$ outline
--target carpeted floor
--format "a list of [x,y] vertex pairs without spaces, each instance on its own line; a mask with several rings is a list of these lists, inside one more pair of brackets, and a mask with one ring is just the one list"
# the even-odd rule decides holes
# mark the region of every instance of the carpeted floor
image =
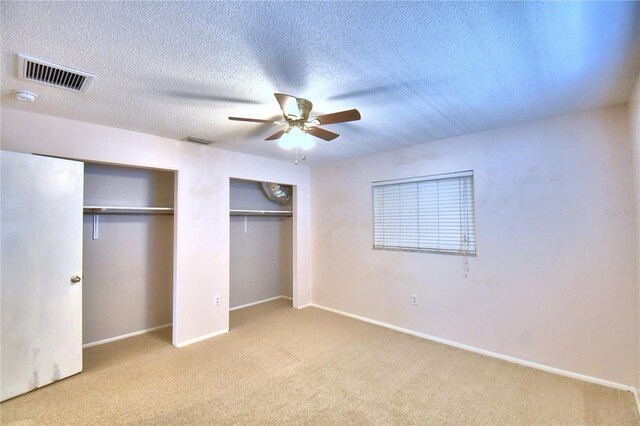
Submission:
[[120,424],[284,424],[291,423],[329,425],[356,424],[506,424],[510,425],[571,424],[639,425],[632,394],[538,371],[431,342],[313,308],[293,310],[289,301],[278,300],[231,312],[231,333],[180,349],[170,347],[170,329],[86,349],[84,373],[2,403],[0,407],[2,424]]

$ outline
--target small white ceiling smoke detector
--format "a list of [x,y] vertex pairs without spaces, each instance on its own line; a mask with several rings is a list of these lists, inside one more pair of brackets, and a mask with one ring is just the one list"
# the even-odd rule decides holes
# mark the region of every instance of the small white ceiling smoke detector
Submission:
[[36,99],[38,95],[35,93],[28,90],[16,90],[15,93],[16,99],[23,101],[34,102]]

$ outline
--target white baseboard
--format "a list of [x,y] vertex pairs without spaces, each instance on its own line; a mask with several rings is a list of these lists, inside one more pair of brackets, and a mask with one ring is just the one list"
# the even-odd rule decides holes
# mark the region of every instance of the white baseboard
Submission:
[[173,343],[176,348],[181,348],[201,341],[217,336],[228,333],[230,328],[226,328],[209,334],[197,337],[192,339],[177,343]]
[[297,307],[297,309],[303,309],[305,308],[314,306],[320,308],[320,306],[315,305],[311,303],[310,303]]
[[598,378],[553,367],[497,353],[452,341],[399,327],[375,320],[341,311],[339,310],[312,303],[311,306],[334,313],[390,329],[432,341],[465,350],[502,360],[551,373],[584,381],[630,392],[634,394],[637,402],[638,400],[637,392],[634,387]]
[[[229,327],[203,336],[202,336],[178,343],[174,343],[175,348],[181,348],[204,340],[230,332],[229,331]],[[291,300],[291,298],[287,296],[279,296],[270,298],[228,309],[231,311],[236,310],[279,299],[283,298]]]
[[252,306],[264,303],[283,298],[286,299],[291,300],[291,298],[287,296],[281,295],[282,296],[278,296],[246,304],[234,307],[229,309],[229,311],[232,311]]
[[166,324],[138,331],[102,340],[85,344],[83,344],[82,348],[88,348],[90,347],[108,343],[127,338],[144,334],[157,330],[165,328],[172,326],[172,323]]

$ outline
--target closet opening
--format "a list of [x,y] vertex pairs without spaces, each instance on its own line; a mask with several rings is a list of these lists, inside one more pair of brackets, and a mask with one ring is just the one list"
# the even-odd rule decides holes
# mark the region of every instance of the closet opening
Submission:
[[236,328],[272,309],[292,308],[293,280],[293,187],[288,185],[231,178],[230,183],[230,305],[230,328]]
[[84,182],[83,235],[83,347],[90,347],[137,335],[148,333],[161,344],[172,345],[174,241],[174,191],[175,173],[171,171],[110,165],[85,162]]

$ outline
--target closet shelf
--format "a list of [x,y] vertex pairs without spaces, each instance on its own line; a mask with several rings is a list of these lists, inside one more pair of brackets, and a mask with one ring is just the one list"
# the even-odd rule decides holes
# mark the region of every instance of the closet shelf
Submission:
[[127,207],[105,206],[83,206],[83,214],[100,215],[174,215],[174,207]]
[[268,210],[252,210],[230,209],[230,216],[270,216],[291,217],[292,215],[292,211]]

